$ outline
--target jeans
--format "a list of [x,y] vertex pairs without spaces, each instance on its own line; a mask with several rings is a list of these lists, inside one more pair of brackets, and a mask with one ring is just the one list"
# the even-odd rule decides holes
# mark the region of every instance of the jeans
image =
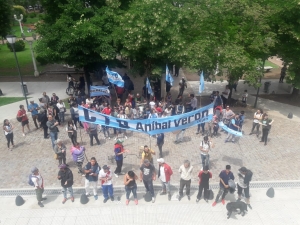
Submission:
[[227,138],[226,136],[226,140],[230,141],[231,139],[234,143],[235,139],[235,135],[233,134],[228,133]]
[[32,115],[32,118],[34,122],[36,128],[38,129],[39,127],[37,122],[38,116],[39,115]]
[[98,134],[96,133],[91,133],[89,134],[90,138],[90,145],[93,146],[93,137],[94,137],[98,145],[100,144],[100,142],[98,138]]
[[152,179],[150,180],[143,180],[144,185],[148,193],[149,192],[150,192],[152,197],[154,197],[154,191],[153,184],[153,180]]
[[258,136],[259,132],[260,124],[258,123],[253,122],[253,126],[251,132],[252,134],[256,126],[257,134]]
[[185,89],[186,88],[180,88],[179,91],[179,95],[181,95],[182,96]]
[[170,181],[166,182],[164,182],[161,180],[160,180],[162,185],[163,191],[163,192],[167,192],[170,193]]
[[58,133],[56,132],[50,132],[50,136],[52,144],[53,150],[55,145],[54,143],[57,139],[58,137]]
[[202,182],[199,186],[198,194],[197,195],[197,199],[198,199],[200,200],[202,195],[203,189],[204,191],[204,199],[208,199],[209,197],[209,190],[208,192],[209,188],[209,184],[208,183],[206,184],[202,184]]
[[112,184],[110,185],[102,185],[102,190],[104,198],[104,199],[108,199],[109,197],[113,197],[113,186]]
[[185,131],[186,130],[181,130],[176,136],[176,141],[179,142],[177,141],[182,141]]
[[48,134],[48,128],[45,124],[43,127],[44,134],[44,138],[47,138]]
[[62,123],[64,123],[65,119],[64,121],[65,113],[66,112],[59,112],[59,118]]
[[62,154],[57,154],[58,156],[58,160],[59,164],[57,165],[59,165],[63,164],[61,163],[66,164],[66,153],[60,153]]
[[116,168],[114,173],[117,174],[121,173],[123,163],[123,159],[119,160],[116,160],[117,167]]
[[162,156],[162,148],[163,144],[158,144],[159,152],[161,158]]
[[180,183],[179,194],[182,198],[183,194],[183,190],[186,185],[186,195],[189,196],[190,194],[190,190],[191,180],[186,180],[180,179]]
[[268,134],[269,133],[269,129],[262,129],[262,136],[261,141],[262,141],[266,144],[267,144]]
[[221,195],[222,197],[222,201],[224,199],[229,190],[229,188],[226,188],[222,186],[223,187],[220,187],[219,191],[216,197],[215,202],[218,202]]
[[85,186],[86,194],[87,196],[90,192],[90,186],[92,186],[93,190],[94,197],[96,194],[97,196],[97,181],[90,181],[87,179],[85,179]]
[[78,173],[79,171],[82,175],[83,173],[83,169],[82,168],[83,162],[76,162],[77,167],[78,169]]
[[77,124],[77,122],[80,123],[79,118],[73,117],[73,121],[75,126],[78,127]]
[[9,149],[10,146],[10,142],[13,146],[14,145],[13,138],[13,133],[8,133],[6,136],[7,142],[7,146]]
[[[209,154],[205,155],[201,154],[202,167],[204,168],[205,165],[208,165],[209,167]],[[208,163],[207,164],[205,163],[206,161],[206,159]]]
[[[103,133],[105,137],[110,137],[109,136],[110,134],[109,131],[109,127],[107,126],[102,126]],[[107,136],[106,135],[107,132]]]
[[64,198],[66,199],[67,197],[67,189],[70,193],[70,197],[74,197],[73,193],[73,189],[72,186],[70,187],[63,187],[63,190],[62,190]]
[[42,201],[42,195],[44,191],[43,187],[42,189],[35,189],[37,201],[40,202]]
[[205,128],[205,123],[200,123],[202,124],[198,124],[197,133],[200,133],[200,128],[202,128],[202,133],[204,134],[205,131],[204,126]]
[[135,183],[135,185],[131,187],[125,186],[126,195],[126,199],[128,200],[131,192],[133,193],[134,199],[137,199],[137,186]]

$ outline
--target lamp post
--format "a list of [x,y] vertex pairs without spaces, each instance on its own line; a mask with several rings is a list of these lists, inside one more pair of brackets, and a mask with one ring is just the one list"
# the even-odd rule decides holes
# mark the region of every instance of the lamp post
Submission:
[[19,22],[20,30],[21,28],[21,32],[23,35],[23,30],[21,21],[23,20],[23,16],[24,15],[20,14],[20,20],[19,18],[18,20],[16,15],[14,15],[15,20]]
[[22,34],[22,38],[23,40],[28,42],[30,47],[31,54],[34,68],[34,76],[37,77],[39,76],[39,72],[38,72],[35,59],[34,54],[32,47],[33,41],[36,40],[36,34],[34,33],[33,32],[32,37],[34,39],[30,40],[26,40],[25,36],[22,32],[21,36]]
[[21,82],[22,90],[26,101],[27,109],[28,107],[28,102],[24,86],[23,79],[21,75],[19,64],[15,50],[15,49],[14,45],[16,40],[16,36],[12,35],[7,35],[9,36],[6,36],[7,41],[11,44],[14,54],[16,61],[18,71]]

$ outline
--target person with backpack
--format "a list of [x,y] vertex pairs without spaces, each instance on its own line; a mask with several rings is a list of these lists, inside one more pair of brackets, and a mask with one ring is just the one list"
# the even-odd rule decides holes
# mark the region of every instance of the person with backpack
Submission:
[[206,165],[202,168],[204,169],[200,171],[198,175],[199,181],[199,188],[196,200],[197,204],[200,200],[202,195],[203,189],[204,191],[204,199],[207,203],[208,202],[209,196],[209,179],[213,178],[212,177],[212,173],[209,171],[209,167],[210,166]]
[[99,174],[99,180],[101,181],[103,196],[104,198],[103,203],[106,203],[110,197],[111,201],[114,201],[114,191],[112,181],[112,173],[109,166],[105,165],[104,165],[100,171]]
[[185,89],[186,87],[187,89],[187,84],[185,79],[183,76],[179,83],[179,95],[183,95],[183,93]]
[[56,178],[61,181],[61,185],[63,189],[63,194],[64,198],[62,202],[63,205],[67,200],[67,191],[71,192],[70,193],[70,198],[73,203],[74,201],[74,197],[73,190],[72,186],[74,182],[73,181],[73,174],[71,170],[70,170],[66,164],[61,164],[60,166],[59,164],[59,169],[60,169],[58,173],[58,177]]
[[[14,146],[13,136],[13,132],[14,126],[10,123],[8,119],[5,119],[3,124],[3,128],[5,136],[7,140],[7,144],[8,150],[12,151],[12,149]],[[10,142],[12,145],[11,149],[10,147]]]
[[85,176],[83,172],[82,166],[84,161],[85,151],[85,147],[79,145],[81,144],[77,143],[75,145],[71,147],[71,153],[73,160],[76,164],[78,169],[78,173],[81,174],[83,175],[81,176]]
[[209,136],[204,136],[204,137],[200,144],[201,160],[202,164],[202,168],[206,167],[204,166],[209,166],[209,153],[210,149],[214,147],[214,145],[212,141],[207,137]]
[[19,108],[20,108],[17,114],[17,119],[20,123],[21,121],[22,128],[22,132],[23,134],[21,135],[25,136],[24,128],[26,124],[27,127],[29,132],[30,132],[30,129],[27,115],[26,114],[26,110],[24,109],[24,105],[20,105]]
[[44,190],[44,182],[43,178],[39,172],[38,168],[34,167],[31,170],[31,175],[30,173],[28,183],[31,187],[32,186],[35,188],[36,196],[38,203],[38,204],[40,207],[44,207],[43,203],[41,202],[47,199],[42,197]]
[[237,183],[238,193],[238,197],[237,202],[240,201],[241,201],[241,197],[243,190],[245,195],[246,201],[246,203],[249,208],[252,209],[252,207],[250,204],[250,197],[249,190],[250,182],[252,179],[253,174],[251,170],[250,170],[245,167],[241,167],[238,172],[238,179],[239,179]]
[[98,138],[98,133],[97,124],[89,123],[88,122],[88,127],[87,131],[89,135],[90,139],[90,146],[93,146],[93,137],[94,137],[97,143],[97,145],[100,145],[100,142]]
[[88,162],[84,168],[85,177],[86,177],[85,181],[85,185],[86,195],[89,196],[90,196],[90,187],[91,185],[93,189],[94,199],[96,200],[98,199],[97,190],[98,177],[100,169],[100,166],[97,162],[95,157],[92,157],[90,161],[91,162]]

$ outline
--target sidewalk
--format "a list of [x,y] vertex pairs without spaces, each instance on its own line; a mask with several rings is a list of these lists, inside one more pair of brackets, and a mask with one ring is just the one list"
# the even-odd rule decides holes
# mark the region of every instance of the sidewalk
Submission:
[[[184,224],[193,225],[203,224],[208,225],[239,225],[243,224],[264,225],[281,225],[300,224],[300,203],[299,188],[285,188],[283,189],[275,188],[275,198],[270,198],[266,196],[267,189],[250,189],[252,210],[248,208],[248,211],[244,217],[233,212],[231,219],[227,219],[227,212],[226,207],[220,203],[213,208],[211,199],[207,204],[202,198],[199,203],[195,202],[197,192],[193,192],[189,202],[185,195],[180,202],[174,198],[169,202],[166,196],[156,195],[156,203],[146,202],[143,199],[143,192],[138,193],[139,204],[135,205],[131,198],[130,204],[126,207],[124,195],[115,195],[115,199],[121,196],[121,201],[108,202],[104,205],[102,195],[96,202],[92,197],[86,205],[82,205],[79,200],[80,196],[75,196],[75,203],[68,200],[65,204],[61,204],[62,196],[47,196],[48,200],[44,201],[45,208],[38,207],[35,196],[22,196],[26,202],[20,207],[15,206],[15,197],[0,197],[0,220],[2,225],[59,225],[63,224],[68,225],[96,225],[100,224],[111,225],[120,225],[118,224],[130,225],[134,224],[141,225],[180,225]],[[226,197],[226,203],[236,200],[237,192],[233,195],[229,194]],[[215,197],[218,192],[214,190]]]

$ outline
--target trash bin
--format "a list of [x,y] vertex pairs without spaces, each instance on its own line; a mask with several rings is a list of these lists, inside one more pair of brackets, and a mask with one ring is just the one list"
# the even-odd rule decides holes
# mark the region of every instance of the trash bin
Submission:
[[27,95],[28,95],[28,90],[26,82],[23,82],[23,87],[21,82],[20,84],[21,84],[22,91],[24,96]]
[[271,82],[267,81],[264,83],[264,91],[265,93],[269,93],[269,88],[271,84]]

